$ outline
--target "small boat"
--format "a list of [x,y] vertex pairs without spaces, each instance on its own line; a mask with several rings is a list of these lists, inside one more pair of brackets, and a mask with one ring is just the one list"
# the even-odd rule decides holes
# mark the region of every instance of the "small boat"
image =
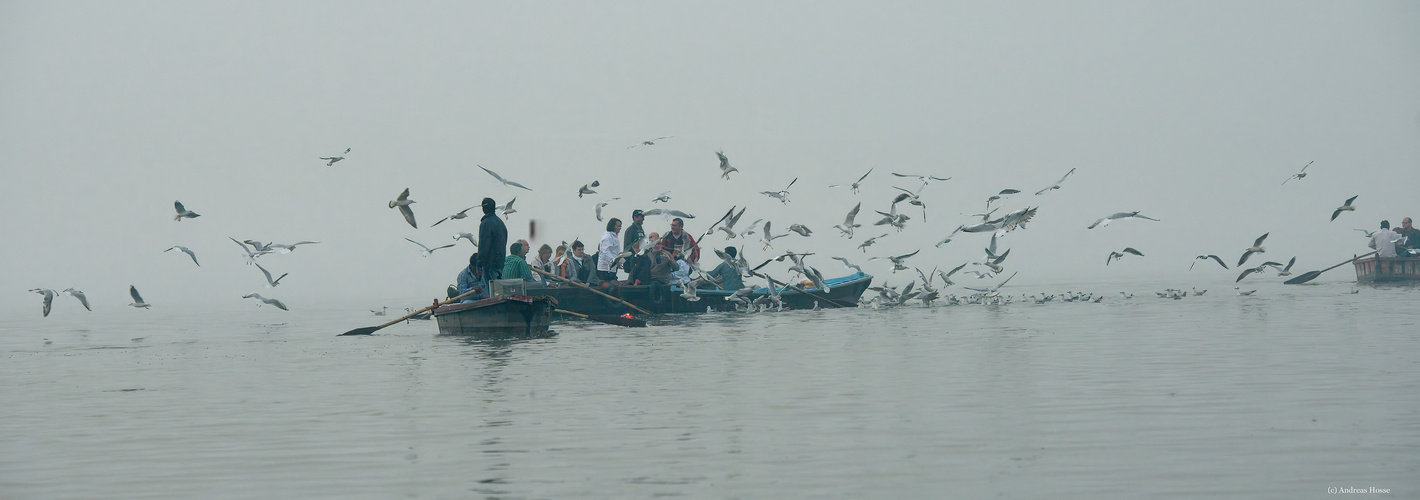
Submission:
[[434,309],[433,314],[441,335],[467,335],[497,339],[538,337],[547,335],[552,312],[557,306],[557,299],[545,296],[504,296],[484,299],[472,302],[444,305]]
[[[695,292],[699,300],[692,301],[682,297],[682,288],[677,285],[619,285],[608,287],[595,287],[596,290],[656,314],[677,313],[704,313],[708,309],[716,311],[732,310],[736,304],[725,300],[736,291],[700,289]],[[859,299],[870,285],[873,277],[862,273],[825,280],[828,290],[796,285],[778,288],[785,307],[792,309],[811,309],[816,305],[821,308],[857,307]],[[616,315],[634,311],[617,301],[577,286],[563,284],[557,287],[529,288],[524,292],[529,295],[555,297],[560,308],[585,314],[598,315]],[[768,288],[759,287],[747,297],[752,300],[768,294]]]
[[1405,282],[1420,282],[1420,256],[1412,256],[1389,258],[1383,258],[1372,256],[1354,261],[1358,283]]

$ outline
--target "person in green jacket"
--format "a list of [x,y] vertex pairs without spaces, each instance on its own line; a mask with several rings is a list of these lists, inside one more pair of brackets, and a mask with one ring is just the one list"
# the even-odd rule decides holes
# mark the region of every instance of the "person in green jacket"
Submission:
[[528,281],[532,281],[532,275],[531,268],[525,259],[528,249],[521,241],[511,244],[509,255],[505,258],[505,262],[502,271],[502,279],[509,279],[518,278]]

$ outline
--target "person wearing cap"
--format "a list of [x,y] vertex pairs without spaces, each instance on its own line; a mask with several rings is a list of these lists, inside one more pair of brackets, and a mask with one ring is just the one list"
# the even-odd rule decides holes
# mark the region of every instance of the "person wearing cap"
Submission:
[[1410,251],[1420,250],[1420,229],[1414,228],[1410,217],[1403,217],[1400,228],[1396,232],[1400,237],[1405,238],[1404,247]]
[[505,263],[505,251],[508,235],[506,226],[496,213],[497,203],[491,198],[486,197],[480,202],[484,214],[480,222],[479,231],[479,241],[481,242],[475,255],[476,263],[482,270],[482,278],[484,282],[501,278],[501,272]]
[[632,223],[626,229],[621,241],[628,246],[628,250],[635,252],[634,244],[647,236],[644,230],[644,222],[645,218],[643,210],[637,209],[632,212]]
[[[708,275],[713,279],[719,282],[719,288],[723,290],[738,290],[744,287],[741,275],[737,269],[729,262],[725,261],[712,270]],[[731,246],[725,248],[724,253],[732,259],[736,258],[737,254],[735,247]]]
[[1400,235],[1391,230],[1388,220],[1383,220],[1380,224],[1380,229],[1374,233],[1368,246],[1378,251],[1378,256],[1382,258],[1393,258],[1397,256],[1395,240],[1399,239]]

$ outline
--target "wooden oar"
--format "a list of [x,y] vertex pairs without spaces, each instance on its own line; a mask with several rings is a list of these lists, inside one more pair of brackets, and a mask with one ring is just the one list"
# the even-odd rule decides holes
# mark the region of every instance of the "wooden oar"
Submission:
[[[337,336],[371,335],[374,332],[404,320],[433,309],[443,304],[436,302],[434,304],[383,324],[377,326],[357,328]],[[447,300],[444,304],[454,302],[468,295],[481,290],[480,286]]]
[[633,327],[647,327],[646,321],[638,319],[612,315],[590,315],[559,309],[554,309],[555,312],[574,316],[589,320],[620,326]]
[[1377,254],[1374,250],[1373,252],[1358,256],[1343,262],[1319,271],[1310,271],[1284,282],[1284,284],[1301,284],[1313,280],[1325,272],[1362,258]]
[[601,292],[583,284],[568,280],[559,276],[536,269],[532,269],[532,271],[542,275],[559,281],[577,286],[587,290],[625,305],[630,308],[647,315],[651,315],[652,313],[635,305],[623,300],[605,293]]

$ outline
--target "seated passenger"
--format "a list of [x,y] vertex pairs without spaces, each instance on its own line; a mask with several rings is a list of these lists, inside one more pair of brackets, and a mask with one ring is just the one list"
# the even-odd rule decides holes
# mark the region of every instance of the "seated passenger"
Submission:
[[478,291],[461,299],[459,303],[471,302],[487,298],[487,284],[484,280],[482,270],[477,264],[477,254],[475,253],[470,258],[469,265],[461,271],[457,277],[457,294],[461,295],[474,289],[478,289]]
[[[552,272],[551,264],[552,248],[549,244],[544,244],[539,248],[537,257],[528,263],[530,267],[548,273]],[[535,274],[533,278],[538,281],[542,281],[543,276],[539,274]]]
[[[708,275],[713,279],[719,281],[718,289],[735,291],[744,287],[741,274],[735,267],[728,262],[723,262],[712,270]],[[724,252],[732,259],[736,258],[737,254],[735,247],[731,246],[726,248]]]
[[502,279],[522,279],[526,281],[532,281],[532,274],[531,269],[525,259],[528,249],[522,241],[518,241],[510,246],[510,254],[505,258],[505,262],[502,272]]

